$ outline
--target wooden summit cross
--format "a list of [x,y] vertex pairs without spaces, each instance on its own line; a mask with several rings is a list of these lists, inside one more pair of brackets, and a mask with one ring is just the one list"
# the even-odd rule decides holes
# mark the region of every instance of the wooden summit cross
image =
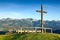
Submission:
[[36,10],[36,12],[40,12],[41,14],[41,22],[42,32],[43,34],[43,28],[44,30],[43,23],[43,13],[48,13],[44,11],[43,10],[43,5],[41,3],[41,10]]

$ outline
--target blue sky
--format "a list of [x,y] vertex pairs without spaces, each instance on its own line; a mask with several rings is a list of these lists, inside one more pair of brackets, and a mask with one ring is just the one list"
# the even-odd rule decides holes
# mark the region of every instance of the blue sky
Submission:
[[44,6],[44,11],[47,11],[49,13],[45,14],[44,15],[44,20],[60,20],[60,0],[0,0],[0,18],[10,18],[19,19],[24,18],[28,18],[41,19],[40,17],[40,13],[36,12],[36,10],[40,10],[40,5],[43,4]]

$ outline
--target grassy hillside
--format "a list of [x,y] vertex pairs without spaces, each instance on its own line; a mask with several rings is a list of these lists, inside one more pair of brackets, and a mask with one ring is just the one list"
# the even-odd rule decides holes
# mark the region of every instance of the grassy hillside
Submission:
[[47,33],[47,34],[35,33],[26,33],[28,34],[24,33],[26,34],[16,34],[4,35],[0,35],[0,40],[60,40],[60,34],[53,34]]

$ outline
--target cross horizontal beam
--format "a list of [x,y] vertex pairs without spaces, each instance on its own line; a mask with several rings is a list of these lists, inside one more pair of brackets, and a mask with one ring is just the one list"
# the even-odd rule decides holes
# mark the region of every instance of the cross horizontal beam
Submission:
[[[36,12],[42,12],[40,10],[36,10]],[[43,11],[43,13],[48,13],[44,11]]]

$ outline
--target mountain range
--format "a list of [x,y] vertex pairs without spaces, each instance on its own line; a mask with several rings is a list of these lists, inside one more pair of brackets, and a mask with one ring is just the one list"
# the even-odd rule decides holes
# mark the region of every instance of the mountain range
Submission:
[[[7,27],[11,26],[22,27],[41,27],[40,23],[41,25],[41,20],[38,20],[30,18],[20,19],[16,19],[6,18],[4,19],[0,19],[0,27],[9,26]],[[44,27],[56,29],[60,29],[60,21],[57,21],[53,20],[51,21],[44,21]]]
[[[10,26],[14,27],[14,26],[18,28],[19,27],[41,27],[40,23],[41,25],[41,20],[32,19],[32,18],[19,19],[15,19],[7,18],[2,18],[4,19],[0,19],[0,28],[10,27]],[[44,21],[44,27],[48,28],[52,28],[54,30],[60,30],[60,21],[57,21],[53,20],[51,21]]]

